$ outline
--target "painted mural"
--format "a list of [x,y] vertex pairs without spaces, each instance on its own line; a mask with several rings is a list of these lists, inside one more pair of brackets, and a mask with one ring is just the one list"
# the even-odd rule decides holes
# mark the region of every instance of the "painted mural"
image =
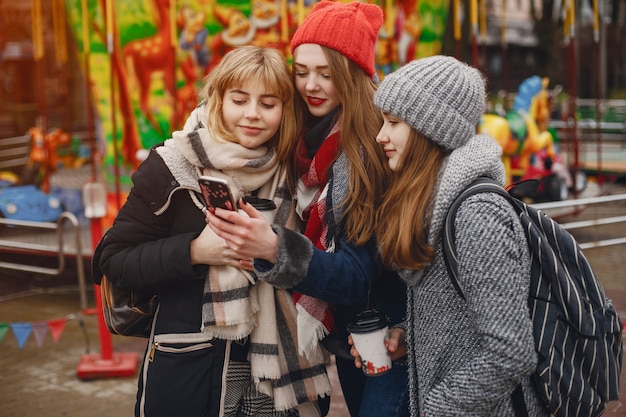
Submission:
[[[68,20],[87,70],[104,150],[102,155],[104,176],[107,182],[119,181],[128,185],[130,172],[141,162],[141,152],[170,137],[170,132],[180,128],[188,114],[196,105],[196,93],[200,81],[220,60],[227,51],[240,45],[251,44],[279,48],[290,59],[289,42],[299,23],[304,19],[316,2],[308,0],[113,0],[108,3],[104,0],[66,0]],[[439,53],[448,13],[448,0],[380,0],[379,4],[385,13],[385,20],[376,49],[376,67],[380,78],[412,59]]]

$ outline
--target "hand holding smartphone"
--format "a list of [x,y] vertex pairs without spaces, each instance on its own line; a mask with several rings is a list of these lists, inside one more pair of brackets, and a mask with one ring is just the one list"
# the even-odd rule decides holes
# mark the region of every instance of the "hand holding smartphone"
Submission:
[[216,208],[223,208],[223,209],[235,211],[237,206],[232,193],[226,180],[219,178],[207,176],[201,176],[198,180],[208,210],[214,213]]

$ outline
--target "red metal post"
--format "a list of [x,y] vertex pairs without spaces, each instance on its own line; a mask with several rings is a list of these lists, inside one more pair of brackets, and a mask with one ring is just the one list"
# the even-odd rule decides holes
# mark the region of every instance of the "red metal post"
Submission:
[[[95,144],[94,119],[94,112],[91,97],[89,53],[88,9],[86,0],[82,0],[82,6],[85,79],[86,79],[86,94],[88,117],[88,128],[91,147],[91,167],[92,177],[90,182],[83,187],[83,198],[85,209],[85,216],[90,219],[91,230],[92,248],[95,249],[102,236],[102,219],[106,214],[106,187],[97,181],[98,175],[98,157]],[[102,378],[131,376],[135,374],[137,366],[138,358],[135,353],[113,353],[112,344],[112,339],[105,322],[103,313],[100,286],[94,284],[94,292],[96,303],[100,344],[100,354],[83,354],[77,368],[77,378],[88,380]]]
[[[94,284],[94,295],[97,311],[99,335],[101,352],[101,358],[104,360],[112,360],[113,355],[111,335],[107,328],[104,318],[102,307],[102,300],[100,288],[98,285]],[[92,248],[96,247],[102,235],[102,222],[100,218],[92,218],[90,224],[91,228]]]
[[[102,299],[99,285],[94,284],[94,293],[96,304],[100,345],[100,354],[84,354],[81,359],[77,368],[77,375],[79,379],[90,380],[103,378],[133,376],[136,371],[138,359],[136,353],[114,353],[112,347],[112,338],[105,322],[102,307]],[[102,227],[101,218],[91,218],[92,246],[94,249],[102,236]]]

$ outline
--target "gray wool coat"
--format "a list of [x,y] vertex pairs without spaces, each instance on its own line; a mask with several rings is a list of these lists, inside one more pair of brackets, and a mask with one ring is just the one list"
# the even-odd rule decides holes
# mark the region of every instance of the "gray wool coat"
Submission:
[[530,259],[524,233],[513,209],[503,197],[490,193],[483,193],[468,198],[459,208],[455,222],[460,280],[467,300],[461,298],[452,284],[442,256],[441,237],[445,214],[455,198],[478,176],[487,176],[504,183],[504,175],[500,147],[488,136],[475,136],[464,146],[452,152],[439,174],[435,194],[432,202],[433,212],[428,233],[429,243],[435,247],[436,257],[426,269],[418,271],[399,271],[408,286],[407,315],[406,329],[409,352],[411,415],[415,417],[473,416],[498,417],[514,416],[510,395],[521,380],[530,416],[548,416],[528,378],[537,365],[527,300],[530,275]]

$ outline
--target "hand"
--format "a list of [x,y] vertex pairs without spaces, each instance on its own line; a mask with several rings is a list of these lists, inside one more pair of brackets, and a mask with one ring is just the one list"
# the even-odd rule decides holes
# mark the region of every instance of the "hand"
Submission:
[[271,226],[265,219],[261,213],[243,199],[240,199],[240,205],[241,209],[247,216],[241,214],[237,212],[217,208],[214,213],[207,211],[206,215],[206,219],[210,227],[219,237],[223,238],[230,249],[237,253],[240,258],[245,259],[254,258],[263,259],[275,264],[278,243],[278,239]]
[[[407,353],[407,348],[405,338],[405,331],[400,328],[393,328],[389,330],[387,346],[391,359],[396,360],[406,355]],[[360,356],[354,344],[352,337],[349,334],[348,338],[348,342],[351,346],[350,354],[355,358],[355,367],[361,368],[362,364]]]
[[389,332],[389,337],[388,341],[387,348],[390,354],[392,360],[396,360],[407,355],[407,347],[405,337],[405,330],[400,328],[392,328]]
[[355,364],[356,369],[357,368],[361,368],[362,366],[360,355],[357,350],[355,346],[352,338],[350,334],[348,337],[348,343],[351,345],[350,354],[356,359],[354,360]]
[[192,264],[223,265],[228,265],[248,270],[252,270],[252,258],[243,258],[229,247],[224,240],[215,234],[207,224],[198,237],[191,241],[190,246],[191,260]]

